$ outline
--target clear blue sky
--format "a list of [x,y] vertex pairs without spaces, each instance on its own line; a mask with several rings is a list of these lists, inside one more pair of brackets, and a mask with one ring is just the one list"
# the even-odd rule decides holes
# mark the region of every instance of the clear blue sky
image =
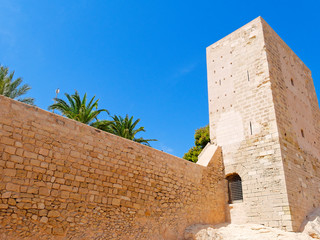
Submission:
[[319,42],[320,36],[319,1],[201,1],[179,1],[99,0],[82,0],[54,1],[44,0],[32,1],[0,0],[1,11],[0,18],[0,63],[16,71],[16,77],[22,77],[32,88],[29,95],[36,98],[36,105],[45,110],[52,102],[57,87],[61,89],[59,96],[63,98],[63,93],[73,93],[75,88],[82,94],[87,92],[90,97],[95,95],[100,99],[99,108],[106,108],[113,114],[128,114],[140,119],[147,132],[140,136],[147,138],[156,138],[159,142],[151,143],[153,147],[180,157],[193,145],[194,130],[208,123],[206,64],[205,48],[258,16],[262,16],[297,54],[311,70],[318,94],[320,90],[320,47]]

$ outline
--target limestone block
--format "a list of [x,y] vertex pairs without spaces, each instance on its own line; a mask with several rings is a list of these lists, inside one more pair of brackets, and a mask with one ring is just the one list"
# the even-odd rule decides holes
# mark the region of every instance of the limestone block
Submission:
[[10,183],[10,182],[6,184],[6,190],[15,192],[19,192],[20,190],[20,185],[12,183]]
[[10,206],[8,204],[0,204],[0,209],[6,209]]
[[40,222],[45,223],[49,222],[48,221],[48,218],[43,216],[42,218],[41,216]]
[[53,211],[49,211],[47,216],[50,218],[51,217],[55,218],[60,216],[60,212],[59,211],[51,210]]
[[16,169],[5,168],[4,170],[3,168],[3,173],[4,175],[14,177],[16,174]]
[[40,187],[39,190],[39,195],[49,196],[50,194],[50,190],[46,187]]

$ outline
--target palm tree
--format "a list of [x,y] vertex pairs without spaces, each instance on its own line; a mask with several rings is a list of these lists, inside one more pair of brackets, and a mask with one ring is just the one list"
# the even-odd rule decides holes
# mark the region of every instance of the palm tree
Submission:
[[105,131],[122,137],[128,139],[132,140],[136,142],[141,143],[145,145],[150,146],[149,141],[158,141],[155,139],[145,139],[141,137],[136,139],[135,135],[140,132],[145,132],[145,131],[144,127],[140,127],[136,129],[135,128],[139,122],[141,120],[139,119],[133,121],[133,116],[129,118],[127,114],[125,118],[115,115],[113,116],[112,117],[113,121],[108,121],[106,120],[102,121],[98,121],[93,124],[93,126],[97,128]]
[[55,98],[56,103],[53,104],[49,106],[49,110],[56,110],[60,111],[63,115],[67,117],[86,124],[93,125],[93,120],[97,120],[97,116],[102,112],[106,112],[109,114],[108,110],[104,109],[96,110],[94,110],[98,108],[98,103],[99,99],[98,99],[94,101],[95,96],[90,100],[88,104],[87,103],[87,94],[85,93],[83,98],[82,101],[77,91],[76,90],[74,95],[70,95],[66,93],[65,94],[69,102],[69,103],[59,98]]
[[14,71],[9,74],[9,69],[8,67],[0,66],[0,95],[3,95],[10,98],[15,99],[21,102],[28,103],[26,104],[34,105],[34,98],[20,98],[20,97],[28,92],[31,88],[29,85],[25,84],[19,87],[19,86],[22,82],[22,78],[18,78],[14,80],[13,79],[14,74],[15,72]]

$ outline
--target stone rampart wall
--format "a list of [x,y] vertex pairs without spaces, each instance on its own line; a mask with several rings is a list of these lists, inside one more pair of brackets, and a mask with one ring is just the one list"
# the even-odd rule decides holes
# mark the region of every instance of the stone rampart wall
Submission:
[[0,239],[20,239],[24,238],[45,239],[182,239],[184,228],[195,223],[220,223],[225,221],[226,188],[220,151],[216,153],[207,169],[195,164],[154,149],[101,131],[80,123],[10,99],[0,96]]

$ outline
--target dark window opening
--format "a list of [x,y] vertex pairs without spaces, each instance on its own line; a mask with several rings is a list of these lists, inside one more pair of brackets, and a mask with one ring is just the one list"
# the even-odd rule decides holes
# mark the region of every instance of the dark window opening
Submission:
[[250,80],[249,73],[247,69],[247,78],[249,82]]
[[291,79],[291,85],[294,86],[294,82],[292,78]]
[[229,202],[230,204],[242,201],[243,200],[242,183],[240,176],[237,174],[233,174],[227,177],[228,184]]
[[304,136],[304,132],[301,128],[301,134],[303,138]]
[[252,126],[251,120],[250,122],[250,131],[251,135],[253,135]]

